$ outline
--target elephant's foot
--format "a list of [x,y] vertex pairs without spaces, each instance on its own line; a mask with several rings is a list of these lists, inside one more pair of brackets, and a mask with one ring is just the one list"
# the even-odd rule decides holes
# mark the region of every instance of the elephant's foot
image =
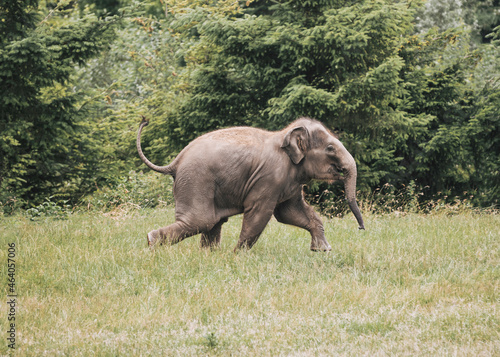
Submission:
[[149,232],[147,236],[148,245],[149,247],[153,247],[160,239],[160,234],[158,230],[154,230],[150,232]]

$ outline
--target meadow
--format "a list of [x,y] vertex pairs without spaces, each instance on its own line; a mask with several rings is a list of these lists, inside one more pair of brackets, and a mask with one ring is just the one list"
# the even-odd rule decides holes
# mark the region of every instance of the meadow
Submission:
[[[64,220],[43,219],[33,222],[23,215],[0,218],[0,254],[3,302],[0,307],[0,356],[13,352],[19,356],[181,356],[217,355],[294,356],[367,355],[426,356],[430,355],[483,356],[500,355],[500,214],[466,211],[454,214],[365,215],[367,231],[358,231],[354,217],[324,219],[327,239],[334,249],[329,253],[309,252],[310,238],[308,232],[272,221],[252,250],[233,253],[241,225],[241,217],[234,217],[223,227],[222,247],[211,251],[199,249],[199,236],[190,238],[177,245],[150,250],[146,245],[146,232],[173,221],[173,208],[154,209],[141,209],[114,216],[94,212],[73,214]],[[7,280],[8,246],[15,242],[16,334],[16,351],[9,350],[7,339],[9,306],[5,302],[9,294]]]

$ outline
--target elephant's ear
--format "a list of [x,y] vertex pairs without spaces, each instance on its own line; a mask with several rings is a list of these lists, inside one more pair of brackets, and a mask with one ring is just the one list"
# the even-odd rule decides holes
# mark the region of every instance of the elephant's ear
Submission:
[[302,160],[308,147],[309,138],[309,134],[306,128],[302,126],[291,129],[287,132],[284,138],[281,146],[289,156],[294,164],[299,164]]

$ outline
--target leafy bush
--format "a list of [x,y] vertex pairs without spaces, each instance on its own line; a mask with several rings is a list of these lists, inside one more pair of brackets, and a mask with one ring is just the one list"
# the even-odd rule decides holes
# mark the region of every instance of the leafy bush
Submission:
[[[476,201],[481,199],[480,195],[473,192],[464,192],[458,196],[451,195],[449,192],[440,192],[434,195],[428,186],[423,187],[419,185],[414,181],[410,181],[410,185],[403,185],[398,188],[390,184],[386,184],[381,187],[376,189],[369,193],[360,192],[358,195],[358,204],[363,212],[375,214],[395,214],[402,215],[410,213],[432,214],[436,213],[457,214],[465,211],[492,212],[499,212],[494,205],[487,208],[478,208]],[[344,197],[344,193],[340,187],[333,187],[322,191],[313,185],[306,193],[306,199],[320,210],[322,214],[330,218],[335,217],[341,217],[351,212]]]
[[52,195],[42,203],[35,207],[26,210],[26,215],[33,221],[40,220],[46,218],[51,218],[59,220],[67,219],[71,212],[71,207],[66,203],[69,201],[62,201],[62,203],[57,203],[52,201],[53,197]]
[[119,208],[129,207],[140,208],[152,208],[173,203],[172,186],[172,180],[156,173],[152,172],[145,174],[141,172],[130,171],[128,175],[118,180],[119,182],[116,187],[109,187],[101,188],[96,191],[82,200],[84,207],[90,210],[110,211]]
[[16,197],[15,197],[8,192],[4,192],[0,193],[0,217],[4,215],[10,215],[17,211],[23,207],[25,207],[25,201]]

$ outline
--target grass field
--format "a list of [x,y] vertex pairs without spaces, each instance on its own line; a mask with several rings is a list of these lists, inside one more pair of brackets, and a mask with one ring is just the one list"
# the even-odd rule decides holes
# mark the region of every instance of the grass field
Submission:
[[214,251],[200,250],[198,235],[175,246],[150,251],[146,246],[145,232],[173,221],[173,209],[141,210],[114,218],[95,213],[73,214],[69,219],[32,222],[21,216],[0,219],[0,254],[3,300],[0,317],[1,340],[0,355],[8,354],[8,288],[7,279],[8,243],[15,243],[16,335],[16,356],[86,356],[253,355],[257,356],[386,355],[426,356],[431,355],[485,356],[500,355],[500,215],[464,213],[450,215],[365,216],[367,231],[359,231],[353,216],[325,221],[326,236],[333,248],[331,253],[314,253],[309,251],[310,238],[308,232],[271,221],[253,250],[234,254],[232,250],[238,238],[242,218],[234,217],[223,228],[222,248]]

